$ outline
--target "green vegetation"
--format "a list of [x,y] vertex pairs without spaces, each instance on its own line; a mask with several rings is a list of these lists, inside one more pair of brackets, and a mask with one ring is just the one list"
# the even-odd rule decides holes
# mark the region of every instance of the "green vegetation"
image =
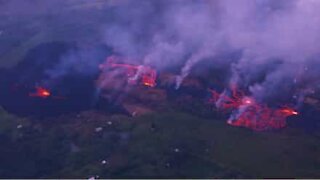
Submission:
[[319,167],[320,163],[320,146],[319,140],[295,129],[287,129],[277,132],[255,132],[245,129],[228,126],[222,121],[218,121],[196,117],[189,114],[174,112],[170,112],[158,114],[151,114],[138,117],[129,117],[121,115],[114,115],[110,116],[93,111],[84,112],[77,114],[39,120],[21,119],[7,114],[1,110],[1,123],[0,136],[3,141],[0,156],[2,160],[0,164],[0,177],[12,177],[16,178],[27,177],[44,177],[57,178],[61,177],[78,178],[84,178],[96,175],[102,178],[120,177],[177,177],[224,178],[244,177],[267,178],[277,177],[294,178],[298,177],[309,178],[320,177]]

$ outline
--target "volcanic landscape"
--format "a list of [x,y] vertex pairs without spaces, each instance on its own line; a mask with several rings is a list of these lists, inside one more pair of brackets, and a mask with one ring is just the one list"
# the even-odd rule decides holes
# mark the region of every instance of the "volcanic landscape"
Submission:
[[309,0],[201,0],[197,1],[189,0],[89,0],[0,0],[0,178],[85,178],[89,179],[126,178],[320,178],[320,36],[319,1]]

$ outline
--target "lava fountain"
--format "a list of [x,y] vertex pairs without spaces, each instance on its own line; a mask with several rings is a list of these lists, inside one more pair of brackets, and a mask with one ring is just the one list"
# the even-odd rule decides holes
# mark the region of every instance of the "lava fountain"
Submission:
[[238,90],[233,89],[230,96],[225,90],[223,93],[219,93],[215,90],[209,89],[211,93],[211,97],[209,100],[210,103],[214,103],[217,109],[230,112],[231,113],[229,118],[227,121],[228,124],[233,126],[244,127],[259,131],[275,129],[279,129],[286,126],[286,120],[289,116],[298,115],[298,112],[291,108],[287,106],[283,106],[279,108],[272,108],[263,103],[259,103],[252,98],[248,96],[244,96],[244,93]]

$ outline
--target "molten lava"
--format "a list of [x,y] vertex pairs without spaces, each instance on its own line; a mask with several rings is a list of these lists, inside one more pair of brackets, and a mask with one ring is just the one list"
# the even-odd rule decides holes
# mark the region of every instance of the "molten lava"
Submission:
[[42,87],[36,87],[36,92],[32,93],[29,93],[30,98],[31,97],[35,97],[46,98],[50,96],[51,96],[51,95],[50,91]]
[[143,69],[142,77],[141,78],[142,84],[149,87],[153,87],[156,86],[156,71],[153,69],[149,67],[144,66]]
[[214,90],[210,90],[212,97],[208,102],[214,103],[218,109],[227,110],[227,109],[231,110],[231,115],[227,122],[229,125],[249,128],[258,131],[273,129],[277,129],[282,128],[286,126],[286,121],[287,117],[294,115],[298,115],[298,112],[293,109],[288,107],[284,107],[276,109],[268,107],[267,105],[258,103],[253,99],[251,97],[245,96],[240,92],[233,90],[230,96],[225,93],[220,94]]
[[256,106],[251,106],[246,109],[242,112],[238,111],[237,117],[233,119],[234,118],[229,118],[228,124],[235,126],[239,126],[248,128],[259,131],[273,129],[277,129],[282,128],[286,126],[286,120],[289,116],[299,114],[295,111],[290,109],[272,109],[266,106],[260,105],[254,105]]
[[100,64],[99,67],[102,70],[108,69],[111,70],[124,70],[127,77],[127,83],[133,85],[137,84],[141,84],[145,86],[152,87],[156,86],[156,81],[157,75],[156,71],[152,68],[148,66],[140,65],[134,65],[123,63],[115,63],[120,60],[121,62],[122,58],[115,56],[111,56],[107,58],[106,63]]
[[254,103],[254,102],[251,98],[245,97],[247,98],[243,98],[243,104],[246,105],[250,105]]
[[284,108],[280,109],[280,110],[282,113],[288,115],[286,116],[297,115],[300,114],[296,111],[290,108],[286,108],[288,107]]

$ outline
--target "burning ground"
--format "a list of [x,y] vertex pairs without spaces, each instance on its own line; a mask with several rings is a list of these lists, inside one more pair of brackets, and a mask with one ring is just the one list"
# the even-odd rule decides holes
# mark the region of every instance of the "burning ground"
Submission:
[[[3,143],[0,153],[0,176],[16,178],[62,178],[135,178],[150,177],[191,178],[241,178],[246,177],[259,178],[292,177],[319,178],[319,112],[320,107],[318,45],[318,2],[310,0],[283,1],[265,0],[252,1],[248,0],[231,1],[227,0],[199,1],[132,1],[128,0],[87,2],[70,0],[53,2],[44,0],[24,3],[27,8],[21,8],[18,1],[1,1],[0,51],[1,68],[0,73],[0,96],[1,112],[0,137]],[[33,9],[34,2],[39,9]]]
[[[77,47],[63,43],[48,43],[35,48],[28,61],[22,61],[14,68],[7,71],[11,76],[4,78],[2,86],[11,88],[12,82],[19,83],[2,96],[2,104],[11,114],[1,110],[1,137],[3,144],[0,155],[2,160],[0,173],[2,177],[23,178],[29,177],[56,178],[62,177],[77,178],[129,178],[155,177],[172,178],[190,177],[199,178],[301,177],[318,177],[319,152],[320,150],[318,129],[312,131],[308,129],[310,122],[306,123],[307,114],[313,115],[312,109],[318,105],[312,96],[305,105],[311,104],[308,110],[295,118],[291,117],[287,120],[288,126],[275,132],[273,128],[266,132],[254,131],[250,129],[230,126],[225,122],[230,114],[229,108],[236,108],[240,105],[254,102],[243,97],[240,92],[225,93],[224,104],[229,106],[222,110],[216,107],[216,101],[222,97],[218,92],[219,86],[214,90],[205,88],[207,81],[202,81],[204,76],[195,74],[185,79],[179,89],[175,89],[175,74],[171,72],[156,73],[156,81],[150,81],[149,77],[154,77],[153,71],[142,71],[136,76],[140,69],[145,69],[140,65],[129,63],[124,59],[120,59],[116,62],[109,60],[116,57],[103,55],[97,64],[98,73],[89,77],[73,76],[75,72],[64,74],[63,81],[55,81],[57,86],[49,86],[39,77],[40,71],[21,77],[20,73],[24,70],[37,68],[47,70],[54,66],[40,63],[43,58],[37,52],[50,52],[54,49],[57,56],[64,55],[66,49],[78,49]],[[146,85],[144,79],[156,86]],[[60,55],[58,47],[63,47]],[[108,52],[103,47],[101,52]],[[219,84],[217,79],[212,83]]]

